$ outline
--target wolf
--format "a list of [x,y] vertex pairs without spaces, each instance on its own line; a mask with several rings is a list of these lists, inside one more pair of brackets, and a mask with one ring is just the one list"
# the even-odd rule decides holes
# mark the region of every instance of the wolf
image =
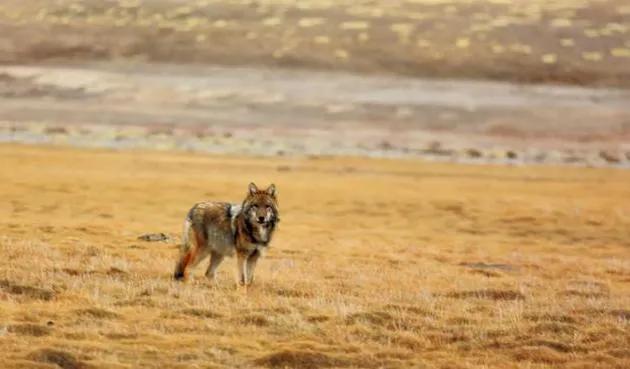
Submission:
[[250,285],[254,279],[254,273],[258,260],[266,251],[279,221],[279,213],[276,186],[272,184],[262,191],[253,183],[249,183],[247,195],[241,204],[235,204],[224,202],[203,202],[195,204],[188,212],[184,222],[182,242],[173,277],[177,280],[182,280],[186,278],[188,268],[193,267],[210,255],[210,262],[205,275],[210,281],[214,282],[217,268],[226,256],[232,257],[236,254],[239,285]]

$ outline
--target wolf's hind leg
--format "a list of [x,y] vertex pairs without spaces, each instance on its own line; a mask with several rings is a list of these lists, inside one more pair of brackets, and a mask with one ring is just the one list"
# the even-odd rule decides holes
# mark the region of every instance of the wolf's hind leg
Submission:
[[174,279],[178,280],[182,280],[186,278],[186,271],[188,267],[197,265],[207,255],[205,238],[202,233],[195,230],[190,226],[186,231],[184,242],[181,247],[180,256],[175,268]]
[[224,259],[224,255],[221,254],[213,251],[211,254],[210,259],[210,263],[206,272],[206,277],[210,280],[214,282],[216,278],[216,271],[218,267]]

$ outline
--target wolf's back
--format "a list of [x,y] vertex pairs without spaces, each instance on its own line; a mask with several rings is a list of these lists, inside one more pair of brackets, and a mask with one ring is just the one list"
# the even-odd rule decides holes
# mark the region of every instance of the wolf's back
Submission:
[[[233,220],[241,206],[224,202],[202,202],[194,205],[189,211],[184,222],[183,239],[183,246],[185,249],[189,248],[193,241],[197,242],[199,248],[203,248],[207,246],[222,253],[231,253],[234,243],[234,233]],[[195,240],[191,239],[195,236]]]

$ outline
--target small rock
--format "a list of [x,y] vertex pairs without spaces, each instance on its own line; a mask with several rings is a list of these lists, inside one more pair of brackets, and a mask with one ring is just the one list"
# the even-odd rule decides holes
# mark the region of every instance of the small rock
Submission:
[[513,271],[516,269],[513,265],[497,263],[473,262],[463,262],[459,264],[459,265],[471,268],[478,269],[494,269],[506,271]]
[[472,148],[470,148],[465,150],[465,154],[469,157],[472,158],[481,158],[483,155],[483,153],[479,150]]
[[394,147],[394,145],[389,142],[390,141],[384,140],[380,143],[379,143],[378,147],[383,150],[392,150]]
[[124,275],[128,273],[123,270],[115,267],[111,267],[106,273],[108,275]]
[[442,146],[441,142],[437,141],[433,141],[429,143],[428,146],[427,150],[438,150],[442,149]]
[[49,134],[67,134],[68,132],[66,128],[62,127],[47,127],[46,129],[45,127],[44,133]]
[[546,161],[547,157],[547,153],[543,152],[538,152],[540,153],[537,153],[532,156],[532,160],[537,163],[542,163]]
[[150,136],[156,136],[161,135],[168,136],[172,136],[174,132],[172,128],[168,127],[158,126],[153,126],[155,127],[150,127],[147,131],[147,135]]
[[162,233],[147,233],[149,234],[144,234],[138,237],[139,240],[143,240],[148,242],[167,241],[169,240],[169,238],[166,234]]
[[150,296],[152,295],[150,291],[147,289],[143,291],[138,295],[141,296]]
[[562,162],[570,164],[583,163],[587,161],[587,159],[584,155],[574,151],[575,150],[566,150],[561,157],[562,158]]
[[421,150],[422,153],[431,155],[442,156],[449,156],[453,154],[453,150],[443,148],[442,144],[438,141],[434,141],[429,144],[427,148],[423,150]]
[[27,130],[27,128],[23,127],[21,127],[13,125],[13,126],[10,127],[10,132],[14,133],[17,132],[23,132]]
[[609,163],[614,164],[622,162],[620,156],[616,153],[604,150],[599,151],[599,157]]
[[506,152],[506,156],[507,158],[512,160],[517,159],[518,156],[516,152],[509,150]]
[[193,133],[194,137],[198,138],[199,139],[203,139],[210,135],[209,132],[206,131],[202,129],[198,129],[200,130],[195,130]]
[[563,159],[564,162],[569,164],[582,163],[586,160],[585,159],[581,157],[575,155],[571,155],[566,157]]

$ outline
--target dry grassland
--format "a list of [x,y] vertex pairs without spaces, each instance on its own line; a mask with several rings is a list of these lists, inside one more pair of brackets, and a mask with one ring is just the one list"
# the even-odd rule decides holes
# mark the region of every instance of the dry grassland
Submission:
[[[284,158],[262,159],[208,156],[178,153],[92,151],[72,149],[0,145],[0,256],[0,360],[3,368],[414,368],[627,368],[630,363],[630,172],[599,169],[464,166],[405,161],[340,158]],[[171,281],[179,229],[185,212],[193,202],[205,199],[241,199],[250,179],[262,184],[277,183],[283,220],[267,258],[260,263],[257,283],[247,291],[235,288],[233,259],[221,267],[217,285],[212,286],[203,278],[203,266],[184,284]],[[174,237],[173,242],[144,242],[137,237],[145,232],[164,232]]]

